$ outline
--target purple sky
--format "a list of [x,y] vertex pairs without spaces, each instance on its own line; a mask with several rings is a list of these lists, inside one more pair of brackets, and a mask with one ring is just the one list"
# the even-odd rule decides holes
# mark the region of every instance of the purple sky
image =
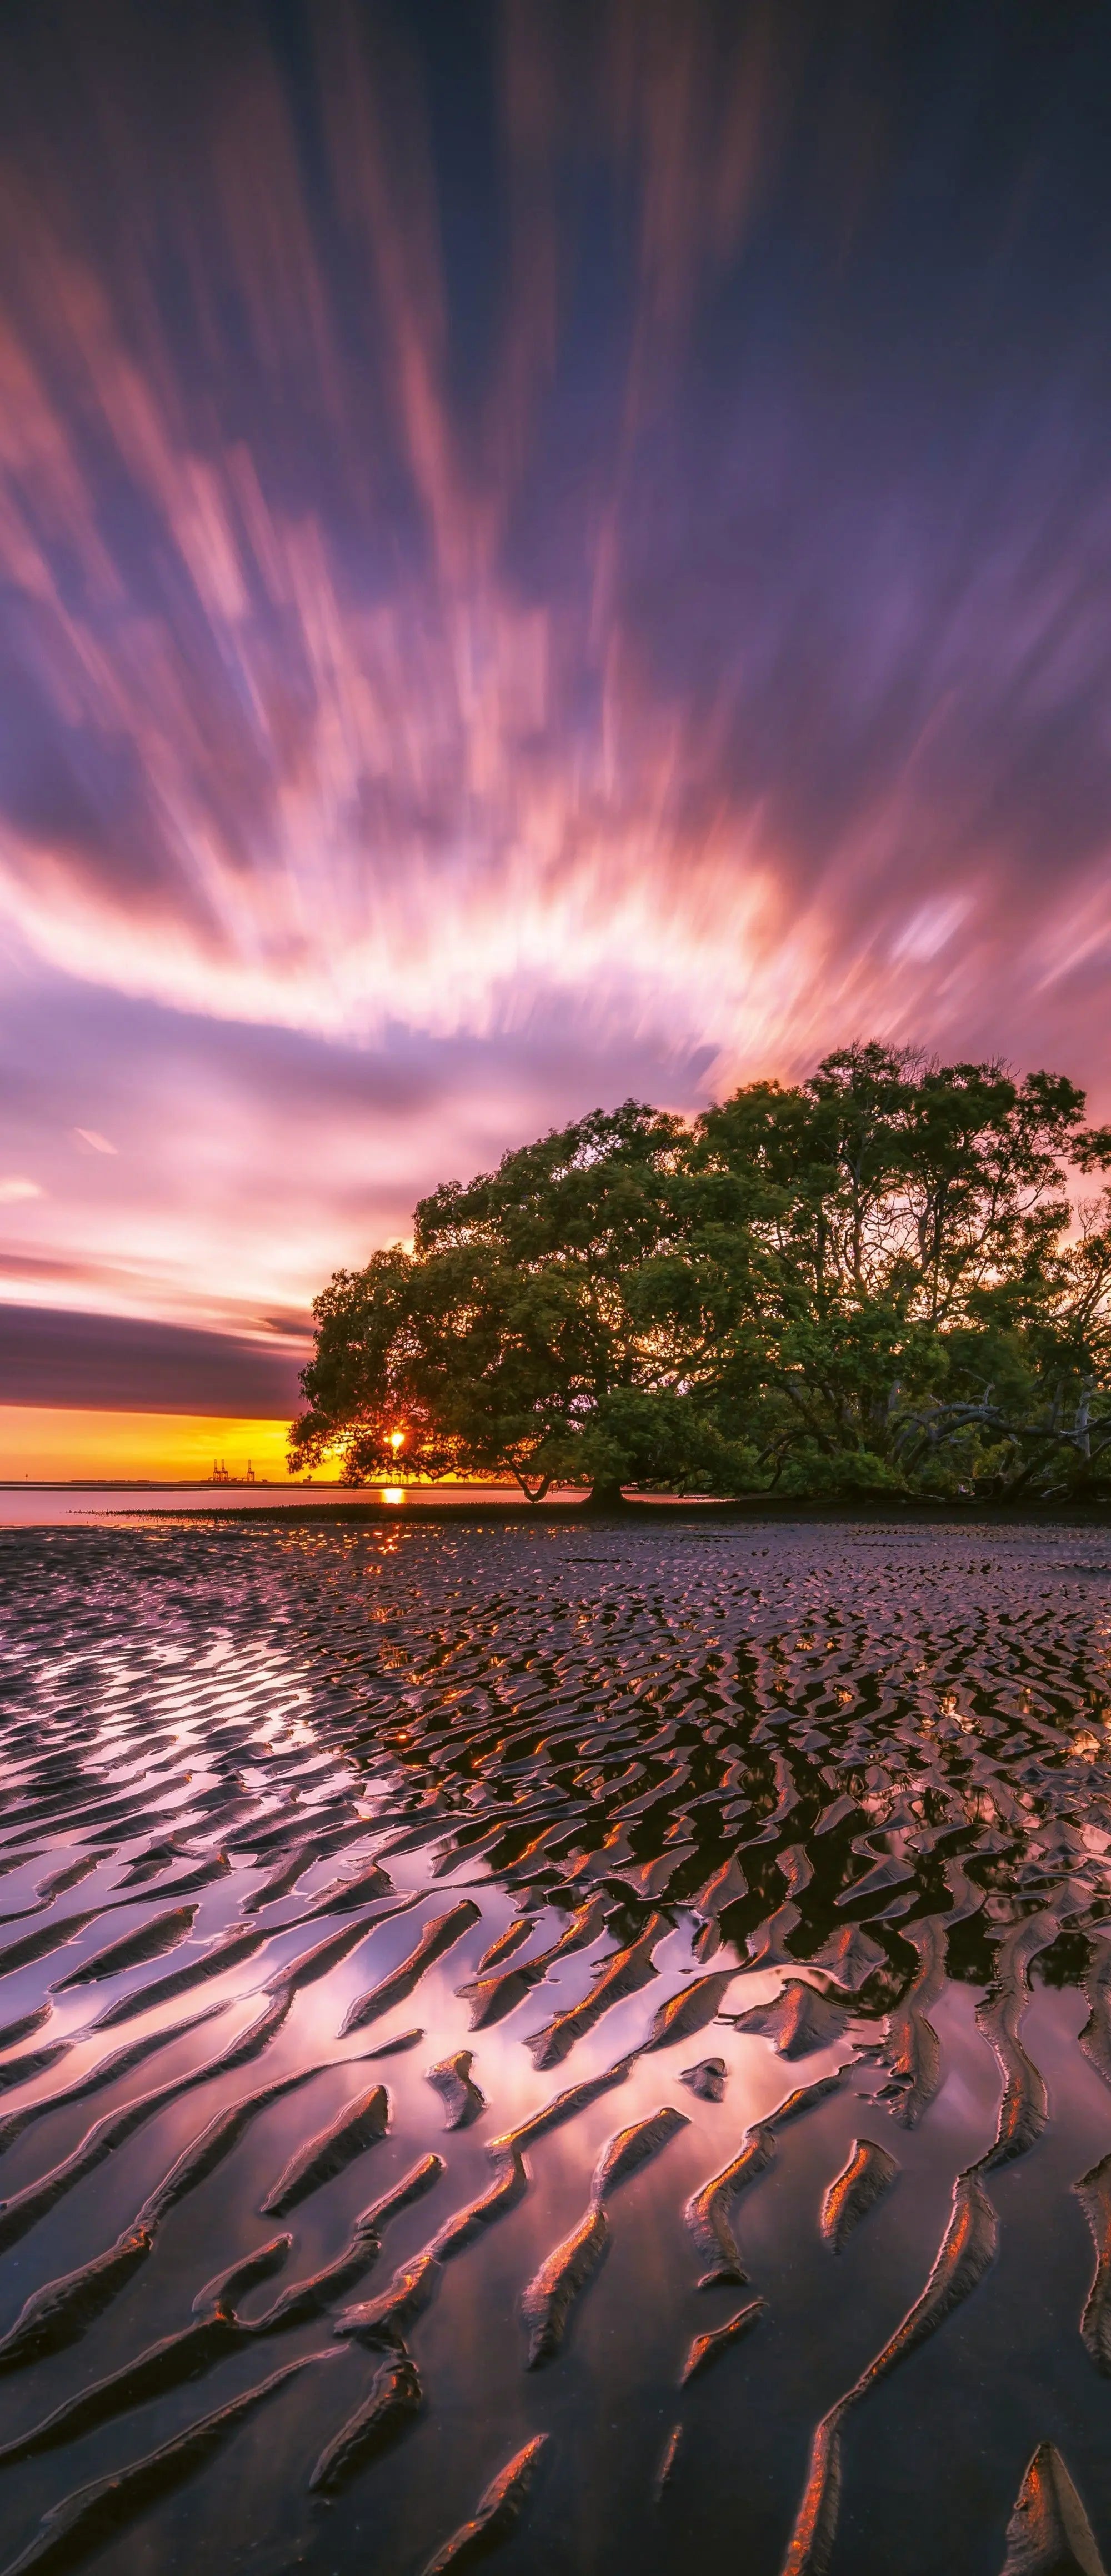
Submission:
[[[0,1295],[0,1399],[223,1410],[240,1339],[271,1341],[242,1382],[284,1386],[310,1296],[332,1268],[405,1231],[415,1196],[570,1114],[635,1093],[690,1110],[751,1074],[805,1070],[825,1047],[871,1033],[1070,1071],[1107,1116],[1111,788],[1111,176],[1104,125],[1111,24],[1084,7],[643,1],[386,7],[9,1],[0,48]],[[147,1319],[156,1338],[87,1326],[88,1316]]]

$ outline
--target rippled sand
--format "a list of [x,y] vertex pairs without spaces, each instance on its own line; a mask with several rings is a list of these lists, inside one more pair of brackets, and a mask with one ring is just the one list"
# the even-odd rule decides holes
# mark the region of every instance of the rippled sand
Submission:
[[0,1534],[5,1681],[0,1883],[0,2456],[3,2568],[421,2574],[493,2553],[505,2576],[683,2576],[694,2567],[764,2576],[985,2576],[1098,2568],[1111,2551],[1111,1537],[1062,1531],[553,1527],[374,1529],[167,1523]]

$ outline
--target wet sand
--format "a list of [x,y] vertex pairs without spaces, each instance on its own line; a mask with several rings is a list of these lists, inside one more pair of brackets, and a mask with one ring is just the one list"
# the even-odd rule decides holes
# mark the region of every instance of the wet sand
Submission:
[[0,2570],[75,2567],[406,2575],[490,2558],[508,2576],[669,2576],[741,2565],[754,2576],[990,2576],[1111,2560],[1111,1543],[1100,1529],[869,1526],[206,1524],[158,1521],[0,1531],[5,1743],[0,1838]]

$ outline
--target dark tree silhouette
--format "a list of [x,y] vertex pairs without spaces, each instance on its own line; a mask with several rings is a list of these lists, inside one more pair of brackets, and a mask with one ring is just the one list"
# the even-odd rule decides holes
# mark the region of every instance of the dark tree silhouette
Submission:
[[316,1303],[317,1350],[302,1380],[309,1408],[290,1432],[292,1463],[312,1466],[338,1451],[353,1482],[399,1470],[420,1476],[512,1475],[533,1500],[558,1479],[588,1485],[595,1502],[614,1504],[626,1487],[704,1490],[1016,1492],[1092,1486],[1111,1462],[1111,1209],[1106,1198],[1069,1203],[1068,1180],[1111,1164],[1111,1132],[1086,1126],[1084,1094],[1064,1078],[1036,1072],[1019,1082],[1000,1064],[940,1065],[872,1043],[831,1055],[803,1085],[750,1084],[691,1124],[635,1102],[590,1116],[506,1156],[495,1173],[440,1188],[417,1206],[413,1250],[382,1250],[360,1272],[338,1272]]

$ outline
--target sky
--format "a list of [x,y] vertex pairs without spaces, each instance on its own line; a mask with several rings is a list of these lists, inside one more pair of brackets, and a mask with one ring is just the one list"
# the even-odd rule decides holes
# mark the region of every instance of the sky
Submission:
[[689,1113],[755,1075],[798,1076],[828,1048],[867,1036],[1067,1071],[1111,1114],[1107,987],[1111,940],[1111,168],[1105,143],[1111,19],[1072,0],[385,0],[5,0],[0,65],[0,1475],[191,1471],[210,1443],[278,1463],[318,1287],[408,1229],[415,1198],[560,1121],[634,1094]]

